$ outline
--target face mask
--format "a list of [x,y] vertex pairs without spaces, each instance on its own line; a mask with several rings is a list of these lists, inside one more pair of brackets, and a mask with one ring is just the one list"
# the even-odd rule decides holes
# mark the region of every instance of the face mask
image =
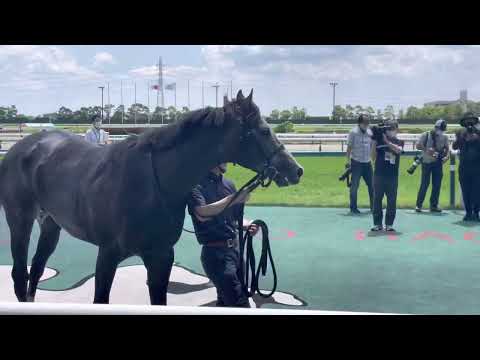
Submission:
[[96,122],[95,121],[94,126],[96,129],[100,129],[102,123],[100,122]]
[[397,131],[395,130],[390,130],[386,132],[387,137],[394,138],[396,137],[397,133]]
[[477,123],[475,126],[476,129],[479,130],[480,130],[480,123]]
[[443,135],[444,131],[443,131],[440,129],[436,129],[435,132],[437,135]]

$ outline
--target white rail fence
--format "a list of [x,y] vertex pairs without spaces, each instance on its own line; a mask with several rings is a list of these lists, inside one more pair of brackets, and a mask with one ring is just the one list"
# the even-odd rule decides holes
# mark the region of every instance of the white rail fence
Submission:
[[[318,145],[318,150],[321,151],[321,145],[340,145],[336,148],[336,151],[344,152],[346,149],[348,134],[317,133],[313,134],[284,133],[286,134],[277,134],[277,136],[282,143],[286,145]],[[421,134],[399,134],[399,138],[407,143],[405,149],[414,151]],[[0,141],[2,144],[8,144],[8,148],[18,141],[30,134],[6,134],[0,134]],[[129,136],[127,135],[110,135],[109,137],[112,142],[118,142],[123,140]],[[448,134],[450,143],[454,140],[455,136],[454,134]],[[5,146],[2,146],[2,153],[6,152]],[[84,136],[84,134],[79,134],[79,136]]]

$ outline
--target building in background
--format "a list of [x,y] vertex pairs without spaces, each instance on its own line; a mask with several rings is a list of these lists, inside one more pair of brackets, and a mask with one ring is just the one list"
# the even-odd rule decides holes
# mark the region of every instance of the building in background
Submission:
[[464,106],[465,108],[468,100],[468,95],[467,90],[461,90],[459,99],[455,100],[447,101],[449,100],[438,101],[434,101],[425,103],[424,106],[429,106],[438,107],[452,105],[459,104]]

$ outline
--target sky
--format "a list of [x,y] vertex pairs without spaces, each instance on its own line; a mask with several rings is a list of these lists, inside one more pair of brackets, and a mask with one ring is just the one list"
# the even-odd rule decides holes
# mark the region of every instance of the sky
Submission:
[[[123,86],[123,102],[127,106],[134,102],[136,89],[137,102],[147,105],[149,100],[152,111],[157,104],[157,92],[148,88],[158,82],[158,60],[161,55],[164,66],[164,84],[177,83],[177,107],[188,106],[188,82],[190,90],[190,109],[202,108],[202,80],[204,84],[204,105],[215,106],[215,83],[219,84],[218,98],[219,104],[232,83],[234,95],[240,88],[246,95],[253,89],[253,98],[263,114],[267,115],[274,109],[286,109],[294,106],[306,108],[308,115],[329,115],[332,109],[332,82],[336,82],[336,105],[371,106],[375,109],[383,109],[388,105],[393,105],[396,112],[411,105],[420,106],[429,101],[458,99],[460,90],[467,89],[469,100],[480,101],[480,46],[378,45],[373,46],[269,45],[169,45],[161,46],[129,45],[100,46],[78,45],[61,46],[53,45],[0,45],[0,106],[16,105],[20,114],[37,115],[57,111],[62,105],[74,110],[84,106],[101,105],[101,92],[98,86],[105,86],[104,102],[119,105],[121,101],[121,82]],[[174,105],[174,92],[165,90],[165,106]]]

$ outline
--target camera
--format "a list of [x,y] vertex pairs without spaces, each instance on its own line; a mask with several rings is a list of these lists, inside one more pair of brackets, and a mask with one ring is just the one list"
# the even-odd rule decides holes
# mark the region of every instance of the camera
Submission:
[[414,161],[412,165],[407,169],[407,173],[411,175],[413,175],[418,166],[423,163],[423,154],[418,154],[414,157]]
[[350,187],[351,183],[350,178],[351,180],[351,175],[352,171],[350,166],[348,163],[345,167],[346,169],[344,173],[339,177],[339,181],[347,181],[347,187]]
[[378,142],[379,144],[382,140],[383,142],[383,136],[386,132],[386,131],[390,129],[391,127],[386,125],[384,121],[382,120],[376,125],[371,126],[372,135],[372,139]]

